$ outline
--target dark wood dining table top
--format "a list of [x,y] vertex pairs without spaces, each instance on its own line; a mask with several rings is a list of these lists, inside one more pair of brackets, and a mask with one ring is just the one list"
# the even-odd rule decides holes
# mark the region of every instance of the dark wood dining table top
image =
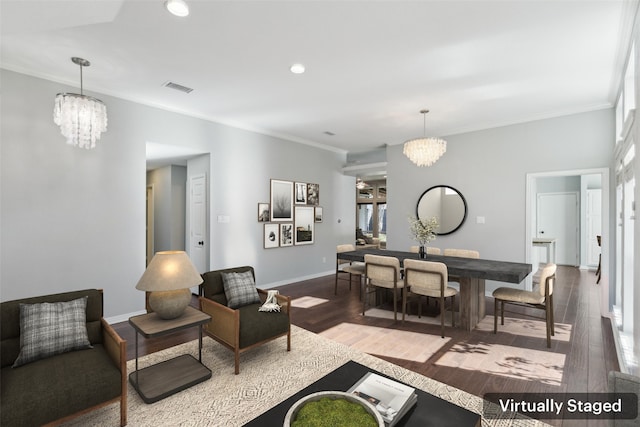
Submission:
[[[523,281],[532,270],[531,264],[505,261],[459,257],[427,254],[426,261],[440,262],[446,265],[450,276],[468,277],[512,283],[519,283]],[[381,249],[370,249],[358,249],[352,251],[337,253],[337,259],[361,262],[364,262],[364,256],[367,254],[396,257],[400,260],[401,266],[405,258],[420,259],[418,253]]]

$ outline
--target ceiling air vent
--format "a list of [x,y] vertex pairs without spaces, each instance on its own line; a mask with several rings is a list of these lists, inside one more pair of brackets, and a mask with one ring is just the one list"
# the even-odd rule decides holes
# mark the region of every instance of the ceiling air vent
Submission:
[[177,90],[185,93],[189,93],[193,91],[193,89],[173,82],[169,81],[165,83],[164,82],[163,86],[169,88]]

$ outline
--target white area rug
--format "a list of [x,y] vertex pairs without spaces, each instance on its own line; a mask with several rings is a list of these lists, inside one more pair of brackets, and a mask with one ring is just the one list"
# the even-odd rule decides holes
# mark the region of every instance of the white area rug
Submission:
[[371,326],[348,323],[342,323],[319,334],[320,335],[348,346],[354,349],[370,354],[424,363],[437,351],[451,339],[439,336]]
[[317,297],[306,296],[304,297],[300,297],[295,299],[291,301],[291,306],[299,308],[308,308],[316,306],[325,303],[329,301],[328,299],[317,298]]
[[[292,351],[286,352],[286,338],[278,339],[241,355],[240,374],[234,375],[233,353],[209,338],[204,338],[203,363],[214,372],[211,379],[153,404],[144,404],[132,386],[128,386],[128,427],[203,426],[228,427],[241,426],[348,361],[352,360],[391,376],[410,385],[477,413],[482,413],[483,399],[364,353],[292,325]],[[114,404],[85,415],[64,425],[69,426],[119,426],[119,406]],[[186,353],[197,356],[198,347],[197,340],[140,358],[140,368]],[[540,421],[527,419],[515,420],[482,418],[482,426],[489,426],[544,426]],[[130,373],[135,365],[135,361],[129,361],[127,365]]]

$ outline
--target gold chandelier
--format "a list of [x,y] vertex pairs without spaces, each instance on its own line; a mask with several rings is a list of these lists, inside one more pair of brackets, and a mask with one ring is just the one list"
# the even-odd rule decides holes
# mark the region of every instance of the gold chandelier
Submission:
[[421,110],[420,113],[423,114],[424,128],[423,133],[424,137],[420,138],[412,139],[404,143],[403,154],[419,167],[426,166],[430,166],[436,162],[446,151],[446,141],[442,139],[434,137],[426,138],[426,115],[430,110]]

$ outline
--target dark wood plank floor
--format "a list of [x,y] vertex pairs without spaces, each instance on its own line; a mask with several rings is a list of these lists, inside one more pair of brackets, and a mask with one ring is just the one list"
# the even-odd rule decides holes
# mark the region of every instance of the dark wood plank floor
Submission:
[[[605,392],[607,373],[611,370],[619,370],[609,320],[601,317],[599,309],[599,298],[600,287],[596,284],[594,273],[569,267],[558,267],[557,284],[554,297],[556,323],[572,324],[572,339],[567,342],[552,341],[551,351],[566,355],[561,386],[549,385],[535,377],[535,371],[528,378],[516,379],[487,373],[435,365],[436,361],[456,343],[480,343],[510,345],[528,349],[547,351],[544,336],[539,339],[505,334],[478,331],[466,332],[456,328],[447,327],[444,334],[453,339],[425,363],[389,358],[384,359],[411,370],[479,396],[492,392]],[[356,279],[350,291],[347,281],[339,282],[338,295],[334,295],[334,276],[332,275],[279,287],[280,293],[294,297],[311,296],[331,300],[313,308],[292,308],[292,320],[294,324],[313,332],[318,333],[344,322],[361,324],[440,335],[440,326],[407,322],[403,323],[377,318],[361,316],[362,305]],[[157,351],[197,338],[197,330],[193,329],[156,339],[139,339],[139,355]],[[117,332],[128,341],[128,359],[135,358],[135,333],[127,322],[113,325]],[[550,424],[561,426],[586,425],[585,421],[573,421],[547,420]],[[493,316],[493,298],[487,298],[487,316]],[[478,357],[470,350],[458,356],[471,358]],[[589,421],[589,426],[607,425],[606,423]],[[195,297],[192,304],[198,306]],[[429,309],[435,310],[433,303]],[[539,315],[540,311],[530,312]]]

